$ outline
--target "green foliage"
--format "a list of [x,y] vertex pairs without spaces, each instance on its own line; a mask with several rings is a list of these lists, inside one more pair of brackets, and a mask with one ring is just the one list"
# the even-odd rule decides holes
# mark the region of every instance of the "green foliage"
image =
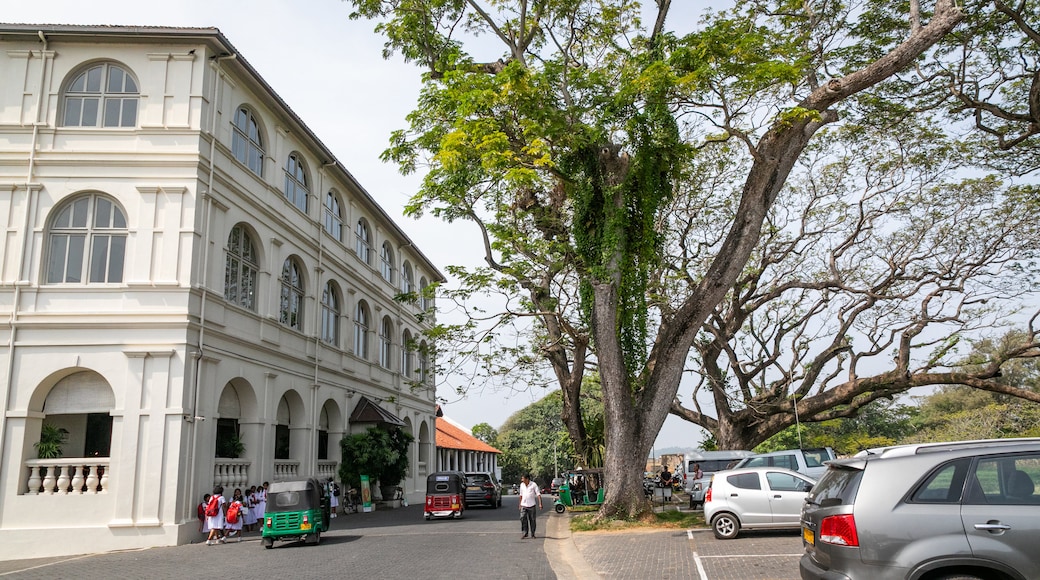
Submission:
[[[244,454],[245,450],[244,443],[236,433],[235,434],[217,439],[216,444],[215,453],[217,457],[228,458],[239,458]],[[288,450],[286,449],[284,455],[288,456]]]
[[39,459],[55,459],[63,456],[63,451],[62,447],[68,437],[68,431],[50,424],[44,423],[41,429],[40,441],[34,444]]
[[916,407],[882,399],[865,406],[855,417],[828,420],[820,423],[800,423],[801,442],[797,426],[791,426],[771,437],[753,450],[759,453],[798,448],[800,443],[803,448],[822,447],[832,447],[839,456],[852,455],[864,449],[903,443],[916,432],[917,426],[915,419],[919,412]]
[[554,477],[557,466],[560,471],[577,467],[602,467],[603,440],[597,438],[602,436],[602,403],[597,398],[599,392],[594,386],[582,392],[585,422],[590,438],[588,447],[598,450],[592,459],[575,457],[574,449],[561,419],[562,407],[562,392],[555,391],[511,415],[500,429],[495,447],[503,452],[499,459],[503,480],[507,482],[519,481],[521,475],[528,472],[539,483],[547,483]]
[[471,433],[474,437],[492,446],[495,446],[498,438],[498,432],[490,424],[486,423],[479,423],[472,428]]
[[344,436],[340,443],[343,459],[339,471],[340,480],[346,482],[355,487],[360,487],[360,475],[368,475],[373,482],[377,481],[384,486],[394,486],[404,479],[408,468],[408,449],[414,438],[408,433],[398,428],[385,429],[371,426],[365,433]]

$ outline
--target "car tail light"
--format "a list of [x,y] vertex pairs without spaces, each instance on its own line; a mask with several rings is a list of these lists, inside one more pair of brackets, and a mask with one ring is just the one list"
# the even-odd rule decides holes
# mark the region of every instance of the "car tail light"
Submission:
[[432,506],[433,504],[433,499],[431,496],[427,496],[426,499],[426,505],[428,506]]
[[820,541],[826,543],[854,547],[859,546],[855,520],[852,514],[840,515],[828,516],[823,519],[820,526]]
[[710,486],[705,493],[704,501],[706,502],[710,502],[712,498],[712,489]]
[[273,518],[269,518],[266,518],[266,525],[268,528],[272,528],[273,526]]
[[306,515],[304,515],[302,521],[303,526],[305,527],[309,526],[309,517]]

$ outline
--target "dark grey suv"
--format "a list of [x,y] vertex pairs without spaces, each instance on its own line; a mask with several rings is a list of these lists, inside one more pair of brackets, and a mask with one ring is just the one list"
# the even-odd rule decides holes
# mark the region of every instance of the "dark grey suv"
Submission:
[[502,503],[502,496],[501,485],[494,473],[486,472],[466,472],[466,503],[467,507],[483,504],[493,508],[501,507]]
[[802,513],[804,555],[799,564],[803,580],[843,580],[867,578],[874,580],[1032,580],[1040,578],[1040,499],[1036,485],[1040,480],[1040,439],[1005,439],[902,446],[865,451],[852,458],[829,462],[829,468],[806,498]]

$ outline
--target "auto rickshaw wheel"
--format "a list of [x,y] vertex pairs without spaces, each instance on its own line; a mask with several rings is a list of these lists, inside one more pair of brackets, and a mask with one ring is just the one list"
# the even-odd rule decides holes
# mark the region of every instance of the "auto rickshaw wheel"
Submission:
[[320,530],[316,530],[315,533],[309,535],[305,537],[305,543],[312,545],[316,545],[320,543],[320,534],[321,534]]
[[273,543],[274,543],[272,538],[263,538],[262,541],[263,544],[266,549],[272,549],[273,547]]
[[565,506],[561,503],[557,503],[554,508],[556,512],[561,514],[565,512]]

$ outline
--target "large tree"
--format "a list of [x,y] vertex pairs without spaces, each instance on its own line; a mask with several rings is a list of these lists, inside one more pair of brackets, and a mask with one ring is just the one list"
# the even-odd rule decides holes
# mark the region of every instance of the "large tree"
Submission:
[[[850,127],[822,132],[803,155],[778,203],[769,214],[760,243],[726,299],[716,306],[694,348],[691,367],[694,387],[673,402],[673,412],[709,430],[721,448],[749,449],[797,422],[817,422],[852,416],[876,400],[892,398],[916,386],[957,384],[1006,393],[1040,403],[1038,392],[999,380],[1020,358],[1040,356],[1036,330],[1015,334],[1017,341],[1001,349],[977,350],[974,364],[966,364],[962,347],[1015,321],[1025,325],[1029,312],[1020,312],[1035,296],[1037,272],[1031,261],[1037,256],[1040,216],[1036,187],[1010,186],[993,177],[957,176],[971,165],[960,147],[928,127],[902,122],[898,133],[886,128]],[[697,208],[675,207],[670,216],[685,231],[709,232]],[[713,213],[732,214],[734,201],[724,191],[712,197],[717,206]],[[682,251],[671,262],[704,252],[699,243],[671,244]],[[729,172],[737,163],[730,161],[721,165]]]
[[[956,26],[964,15],[952,0],[892,4],[903,21],[878,33],[858,20],[865,12],[830,1],[737,1],[732,9],[707,14],[695,30],[688,14],[677,31],[668,27],[669,0],[647,7],[633,0],[568,1],[550,0],[351,0],[356,17],[378,18],[388,54],[398,53],[426,69],[424,89],[407,131],[397,132],[386,155],[408,172],[426,163],[424,183],[410,206],[411,212],[431,211],[447,220],[471,220],[484,240],[487,267],[479,271],[453,271],[464,285],[522,293],[507,315],[535,318],[535,354],[547,360],[563,392],[565,423],[577,447],[586,440],[577,398],[586,367],[595,365],[601,377],[605,408],[606,466],[613,479],[600,515],[636,515],[646,512],[641,479],[645,458],[676,397],[688,356],[707,319],[732,290],[759,244],[765,221],[801,155],[820,129],[837,121],[844,101],[905,70]],[[717,215],[715,242],[688,263],[667,262],[668,213],[699,177],[698,164],[720,147],[741,147],[748,159],[732,213]],[[672,282],[667,300],[656,299],[664,279]]]

